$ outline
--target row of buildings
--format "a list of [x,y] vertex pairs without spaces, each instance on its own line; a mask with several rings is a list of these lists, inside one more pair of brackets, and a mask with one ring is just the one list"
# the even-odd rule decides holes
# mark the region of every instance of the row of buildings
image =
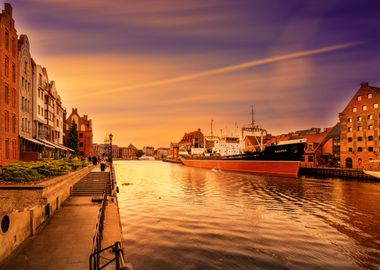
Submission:
[[[132,144],[127,147],[120,147],[116,145],[112,145],[112,157],[115,159],[131,160],[138,159],[139,157],[138,149]],[[156,149],[151,146],[144,146],[142,150],[142,154],[148,157],[153,157],[160,160],[166,158],[169,154],[169,148],[160,147]],[[101,144],[93,144],[93,156],[100,157],[104,155],[109,155],[111,146],[108,142]]]
[[80,148],[82,155],[90,154],[92,150],[92,123],[86,116],[80,117],[75,109],[70,116],[66,117],[66,110],[59,95],[55,81],[49,79],[47,69],[35,61],[31,55],[29,39],[26,35],[18,36],[12,13],[12,6],[6,2],[0,14],[0,94],[0,166],[18,160],[29,161],[43,159],[56,159],[68,156],[73,151],[66,146],[66,135],[73,121],[78,125]]
[[[357,168],[380,168],[380,87],[371,86],[366,82],[362,82],[359,88],[350,101],[339,115],[339,121],[335,126],[323,129],[315,128],[293,132],[276,136],[268,134],[263,138],[263,143],[266,145],[276,144],[282,141],[297,139],[305,139],[306,143],[302,166],[313,167],[325,166],[330,167]],[[199,130],[184,134],[183,138],[177,143],[171,143],[169,156],[175,159],[183,152],[194,153],[196,148],[208,148],[213,146],[216,140],[205,135]],[[246,151],[256,151],[259,143],[255,136],[244,136],[244,147]],[[234,144],[238,145],[236,141],[224,137],[224,143]]]

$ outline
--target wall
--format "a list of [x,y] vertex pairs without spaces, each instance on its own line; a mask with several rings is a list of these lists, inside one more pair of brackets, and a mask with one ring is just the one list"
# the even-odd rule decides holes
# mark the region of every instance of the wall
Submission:
[[35,234],[36,230],[49,219],[45,215],[47,205],[51,216],[59,209],[64,201],[70,196],[70,192],[74,184],[86,175],[92,170],[93,166],[89,166],[78,171],[70,173],[66,175],[52,178],[39,184],[31,185],[0,185],[0,221],[7,214],[10,218],[10,225],[9,230],[4,234],[0,228],[0,264],[24,241],[29,237]]

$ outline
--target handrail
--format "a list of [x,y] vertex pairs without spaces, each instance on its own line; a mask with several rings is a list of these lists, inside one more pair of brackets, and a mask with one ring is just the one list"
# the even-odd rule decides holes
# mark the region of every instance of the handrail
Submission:
[[[99,264],[100,256],[96,255],[101,249],[101,242],[103,238],[103,225],[104,219],[105,209],[107,198],[106,192],[104,190],[103,195],[103,197],[101,205],[98,216],[98,220],[96,226],[96,230],[95,234],[93,238],[93,244],[92,253],[90,257],[90,269],[98,269]],[[92,257],[94,254],[94,259],[92,262]]]
[[[99,250],[90,255],[89,261],[90,269],[91,270],[99,270],[104,268],[113,262],[115,262],[116,270],[127,270],[131,268],[127,266],[127,265],[124,260],[124,254],[120,242],[115,242],[114,244],[105,248]],[[102,265],[101,266],[99,262],[100,254],[111,249],[112,251],[115,255],[116,256],[111,259],[107,259],[109,260],[104,264]]]

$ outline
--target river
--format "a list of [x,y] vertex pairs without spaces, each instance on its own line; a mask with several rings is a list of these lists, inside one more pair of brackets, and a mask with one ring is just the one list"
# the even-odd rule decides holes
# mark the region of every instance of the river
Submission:
[[256,269],[380,269],[380,183],[373,183],[335,179],[289,178],[226,172],[217,172],[156,161],[116,161],[115,168],[120,192],[118,196],[126,256],[136,270],[205,269],[221,269],[225,270]]

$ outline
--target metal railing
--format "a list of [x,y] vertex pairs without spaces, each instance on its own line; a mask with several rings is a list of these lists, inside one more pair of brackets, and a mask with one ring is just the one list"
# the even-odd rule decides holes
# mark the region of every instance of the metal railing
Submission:
[[[119,242],[115,242],[114,244],[105,248],[99,250],[90,255],[90,270],[98,270],[103,269],[113,262],[115,262],[115,264],[116,270],[125,270],[130,269],[126,264],[124,260],[124,256],[123,251],[121,247],[121,243]],[[102,257],[102,258],[108,260],[102,265],[100,265],[99,260],[100,256],[101,257],[101,253],[102,253],[109,250],[110,250],[116,255],[112,258],[108,258]]]
[[[124,255],[121,246],[121,242],[116,242],[112,245],[102,249],[101,244],[103,238],[103,234],[105,211],[107,199],[106,188],[103,193],[103,197],[100,210],[99,209],[98,221],[96,226],[96,230],[95,234],[93,238],[93,248],[91,254],[89,258],[89,270],[98,270],[103,269],[110,264],[114,262],[117,270],[129,270],[133,268],[124,262]],[[114,173],[111,166],[110,170],[111,192],[112,192],[114,185]],[[114,255],[112,258],[107,258],[103,256],[104,252],[108,251],[111,250]],[[103,265],[100,264],[106,261]]]
[[104,222],[105,209],[107,198],[106,192],[104,192],[100,210],[99,209],[98,220],[96,226],[96,230],[95,234],[93,238],[93,246],[92,253],[90,256],[90,269],[100,269],[99,267],[100,259],[99,252],[101,249],[101,242],[103,238],[103,230],[104,226],[103,222]]

